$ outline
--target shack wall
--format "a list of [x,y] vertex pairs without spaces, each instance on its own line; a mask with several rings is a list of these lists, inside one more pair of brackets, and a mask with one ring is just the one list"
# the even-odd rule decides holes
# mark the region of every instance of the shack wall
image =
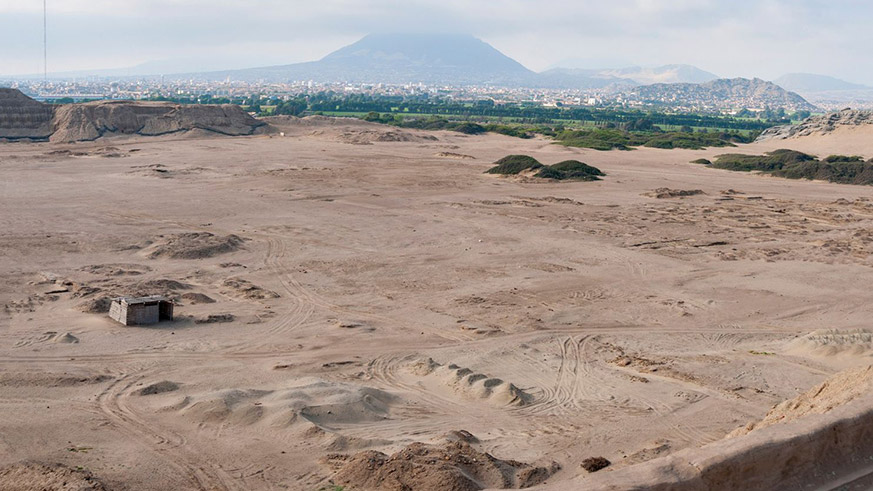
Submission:
[[128,325],[128,319],[127,304],[123,302],[116,300],[111,303],[109,314],[110,318],[124,325]]
[[156,302],[151,304],[136,304],[128,306],[127,325],[146,325],[158,323],[160,319],[160,309],[158,303]]

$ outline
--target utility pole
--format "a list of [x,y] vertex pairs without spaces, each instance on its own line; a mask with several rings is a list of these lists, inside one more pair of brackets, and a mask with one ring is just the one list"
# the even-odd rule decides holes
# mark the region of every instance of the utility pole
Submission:
[[47,0],[44,0],[44,40],[43,38],[44,44],[44,81],[47,81]]

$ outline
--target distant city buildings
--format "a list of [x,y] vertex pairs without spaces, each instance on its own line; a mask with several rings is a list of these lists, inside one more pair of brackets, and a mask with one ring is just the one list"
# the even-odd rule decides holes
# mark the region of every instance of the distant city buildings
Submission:
[[517,104],[540,105],[544,107],[598,107],[663,110],[676,112],[733,114],[742,109],[761,109],[761,105],[745,98],[719,100],[717,104],[677,92],[653,95],[638,87],[613,86],[599,89],[541,89],[516,87],[427,85],[420,83],[400,84],[322,83],[311,80],[292,81],[285,83],[263,83],[226,80],[218,81],[172,79],[161,77],[126,79],[87,78],[62,80],[0,80],[0,86],[13,87],[38,100],[54,101],[103,99],[118,100],[143,100],[163,98],[176,99],[227,99],[233,101],[248,100],[252,98],[288,100],[303,95],[330,92],[347,95],[360,94],[375,96],[410,98],[437,97],[458,102],[492,101],[496,104]]

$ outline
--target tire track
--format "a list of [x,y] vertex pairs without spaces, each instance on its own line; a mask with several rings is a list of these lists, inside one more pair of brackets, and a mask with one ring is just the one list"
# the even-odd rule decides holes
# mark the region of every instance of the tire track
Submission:
[[188,443],[186,437],[172,432],[160,432],[133,412],[126,403],[128,392],[136,383],[146,378],[141,374],[135,378],[131,375],[124,375],[118,378],[98,396],[99,406],[103,413],[116,428],[140,443],[168,466],[176,470],[180,475],[185,476],[191,485],[200,490],[219,490],[234,491],[239,489],[234,478],[217,465],[193,457],[184,448]]

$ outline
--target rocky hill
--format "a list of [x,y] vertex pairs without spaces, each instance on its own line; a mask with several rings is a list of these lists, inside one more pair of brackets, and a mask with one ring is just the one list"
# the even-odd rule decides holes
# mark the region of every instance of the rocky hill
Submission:
[[50,106],[31,99],[16,89],[0,88],[0,139],[18,139],[22,138],[41,139],[47,139],[53,132],[52,126],[53,110]]
[[844,110],[819,116],[813,116],[796,125],[789,125],[774,127],[767,130],[760,135],[757,141],[794,138],[812,135],[829,133],[840,127],[855,127],[873,125],[873,111],[867,111],[844,109]]
[[234,105],[182,105],[160,102],[105,101],[57,106],[41,103],[30,98],[15,89],[0,89],[0,140],[27,140],[60,142],[89,141],[105,136],[126,135],[156,136],[198,130],[233,136],[249,135],[266,125]]
[[745,108],[751,109],[769,107],[773,109],[783,108],[787,111],[792,112],[800,110],[814,111],[818,109],[796,93],[787,91],[775,84],[759,79],[750,79],[736,78],[734,79],[721,79],[699,84],[682,83],[678,84],[656,84],[638,87],[628,92],[629,96],[648,104],[676,106],[677,104],[693,110],[735,110]]

